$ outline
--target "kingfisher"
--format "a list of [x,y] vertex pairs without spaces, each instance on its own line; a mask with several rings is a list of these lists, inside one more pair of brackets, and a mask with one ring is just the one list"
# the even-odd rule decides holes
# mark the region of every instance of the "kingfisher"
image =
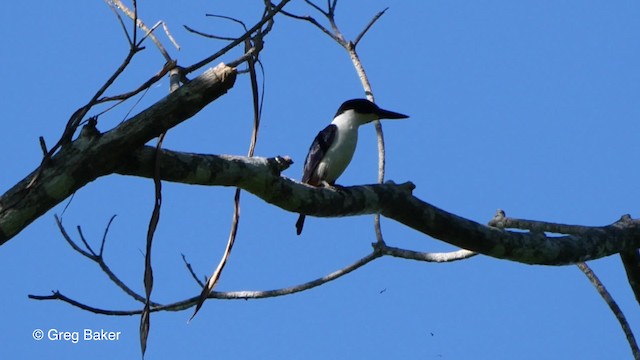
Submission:
[[[339,108],[330,124],[317,134],[310,148],[304,164],[302,182],[314,186],[334,186],[337,179],[345,170],[352,158],[356,148],[359,126],[381,119],[403,119],[409,116],[399,113],[382,109],[372,102],[366,99],[352,99],[344,102]],[[305,215],[300,213],[296,226],[297,234],[300,235],[304,225]]]

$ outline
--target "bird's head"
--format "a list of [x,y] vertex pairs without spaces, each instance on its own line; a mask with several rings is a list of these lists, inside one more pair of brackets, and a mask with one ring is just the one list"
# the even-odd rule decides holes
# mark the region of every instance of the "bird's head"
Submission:
[[372,102],[366,99],[351,99],[343,103],[338,110],[334,118],[335,118],[343,114],[353,116],[357,121],[359,126],[375,120],[384,119],[401,119],[408,118],[408,116],[400,113],[382,109]]

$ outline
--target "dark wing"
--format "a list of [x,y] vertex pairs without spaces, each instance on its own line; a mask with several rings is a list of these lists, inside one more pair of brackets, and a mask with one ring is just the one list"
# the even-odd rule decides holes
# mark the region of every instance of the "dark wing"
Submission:
[[331,124],[318,133],[313,142],[310,148],[304,164],[303,176],[302,177],[302,182],[314,185],[318,185],[322,179],[313,178],[313,176],[320,162],[324,157],[327,151],[334,140],[337,129],[336,125]]

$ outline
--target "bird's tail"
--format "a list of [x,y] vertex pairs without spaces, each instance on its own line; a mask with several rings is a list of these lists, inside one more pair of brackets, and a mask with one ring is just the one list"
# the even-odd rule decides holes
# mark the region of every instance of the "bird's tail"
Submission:
[[297,235],[300,235],[303,229],[305,218],[306,217],[304,214],[300,214],[300,215],[296,223],[296,229]]

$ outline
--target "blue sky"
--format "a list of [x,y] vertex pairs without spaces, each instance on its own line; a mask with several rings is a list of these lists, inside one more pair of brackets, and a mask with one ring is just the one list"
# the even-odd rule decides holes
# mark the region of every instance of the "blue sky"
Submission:
[[[485,224],[499,207],[514,217],[593,226],[609,224],[628,212],[637,217],[640,175],[637,165],[640,106],[640,6],[636,2],[520,1],[447,2],[443,1],[367,2],[367,7],[346,1],[339,4],[337,19],[345,34],[352,39],[378,10],[391,7],[360,44],[359,51],[380,106],[412,116],[405,121],[383,123],[387,147],[387,179],[415,182],[417,197],[446,210]],[[575,266],[557,267],[530,266],[480,256],[461,262],[438,265],[384,257],[330,284],[291,296],[251,301],[209,300],[192,323],[185,323],[192,312],[153,314],[146,359],[229,357],[271,359],[294,358],[519,359],[630,358],[630,351],[618,323],[583,274]],[[127,44],[114,15],[101,1],[29,3],[9,2],[0,16],[4,50],[0,72],[4,125],[0,135],[0,193],[5,191],[35,168],[41,159],[38,135],[54,145],[71,113],[88,101],[126,55]],[[48,294],[52,289],[95,307],[127,310],[141,307],[116,288],[96,266],[72,251],[57,231],[52,215],[62,213],[61,204],[0,248],[3,295],[0,299],[2,358],[134,358],[139,356],[138,317],[107,317],[87,313],[60,302],[39,302],[27,299],[27,294]],[[346,52],[311,25],[279,17],[261,55],[266,71],[265,107],[256,156],[290,155],[296,163],[283,175],[299,179],[305,154],[314,135],[327,124],[341,102],[364,94]],[[217,288],[223,291],[272,289],[309,281],[345,266],[366,255],[374,238],[372,217],[329,219],[308,218],[302,237],[295,236],[295,216],[244,193],[238,242]],[[231,220],[233,189],[164,184],[162,213],[153,251],[155,301],[168,304],[200,293],[181,261],[184,253],[199,275],[211,274],[224,248]],[[117,213],[106,247],[106,260],[119,276],[141,294],[145,235],[153,201],[152,181],[112,175],[95,181],[77,193],[62,219],[72,235],[77,224],[96,245],[110,216]],[[247,154],[252,121],[248,77],[244,75],[228,94],[168,134],[164,147],[176,150],[217,154]],[[216,1],[192,1],[177,7],[170,1],[139,2],[141,18],[149,24],[164,20],[182,47],[179,52],[160,36],[180,65],[188,65],[217,50],[223,44],[187,33],[182,24],[210,33],[234,35],[242,31],[238,26],[203,16],[207,13],[231,15],[251,24],[261,15],[260,4],[236,6]],[[634,331],[640,329],[640,314],[617,256],[589,263],[623,309]],[[356,156],[338,183],[352,185],[375,182],[378,162],[373,126],[362,128]],[[455,248],[385,219],[381,225],[389,245],[424,251],[449,251]],[[130,90],[159,70],[164,61],[150,42],[109,94]],[[109,342],[34,341],[31,334],[36,329],[80,332],[84,329],[121,331],[121,340]],[[167,94],[167,79],[150,89],[138,105],[128,103],[100,117],[99,130],[109,129]],[[297,1],[288,9],[304,15],[312,10]],[[232,61],[237,51],[222,60]]]

